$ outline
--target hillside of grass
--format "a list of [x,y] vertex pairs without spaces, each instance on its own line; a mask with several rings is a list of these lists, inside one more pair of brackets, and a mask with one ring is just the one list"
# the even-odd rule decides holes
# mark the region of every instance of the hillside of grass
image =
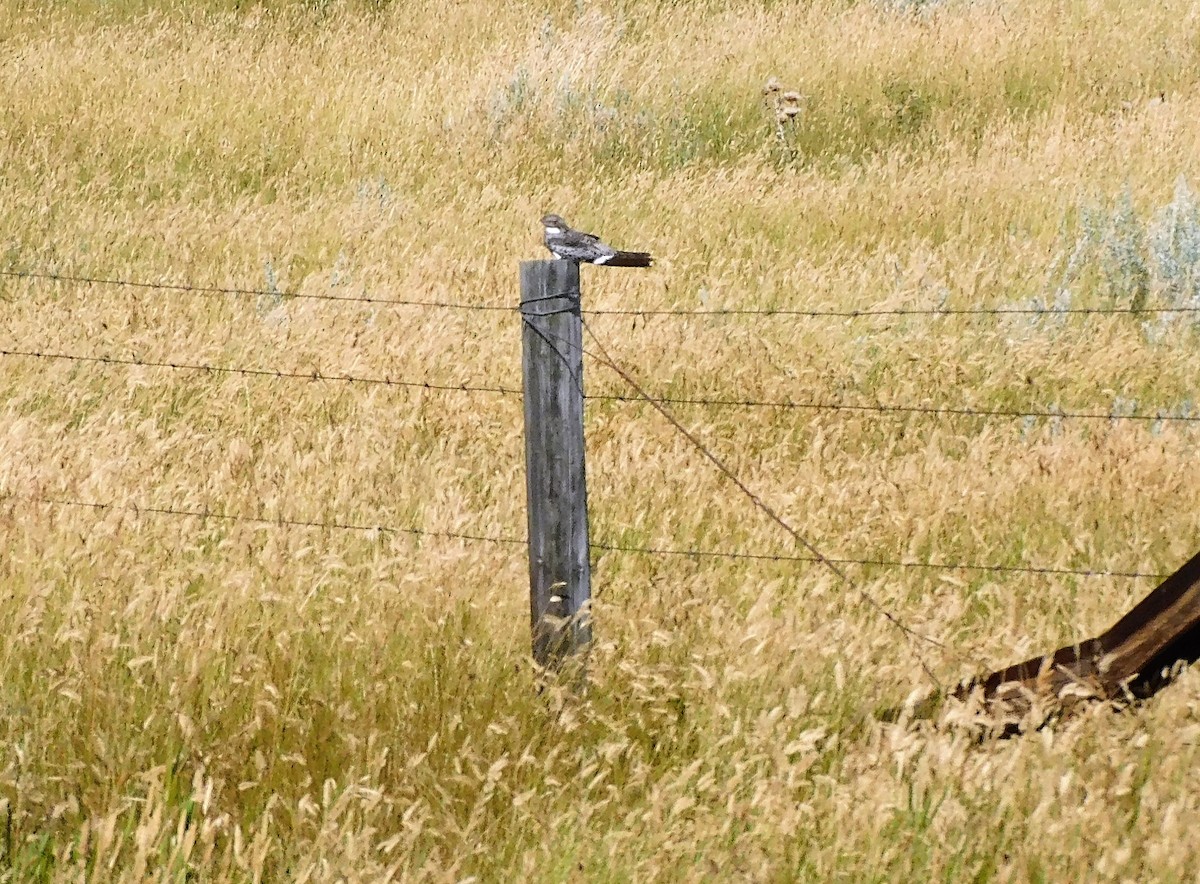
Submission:
[[[0,881],[212,881],[1187,880],[1200,873],[1200,852],[1182,831],[1200,801],[1198,681],[1188,672],[1152,702],[1118,714],[1098,706],[1009,741],[981,741],[952,708],[932,721],[884,720],[905,699],[1100,632],[1197,550],[1200,257],[1200,49],[1192,3],[1047,2],[576,3],[531,4],[96,0],[65,4],[0,3]],[[537,220],[547,210],[658,260],[649,272],[583,267],[585,319],[602,347],[651,393],[678,400],[671,411],[758,496],[826,556],[846,560],[844,581],[808,555],[602,362],[585,364],[595,635],[585,690],[542,685],[529,657],[519,319],[516,306],[518,261],[546,257]],[[749,558],[628,552],[613,547],[750,554]],[[800,112],[777,119],[784,92]]]

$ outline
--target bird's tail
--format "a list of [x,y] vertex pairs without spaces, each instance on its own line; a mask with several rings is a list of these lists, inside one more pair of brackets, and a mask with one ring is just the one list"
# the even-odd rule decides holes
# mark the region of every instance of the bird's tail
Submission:
[[617,267],[638,267],[643,268],[652,266],[653,259],[650,253],[644,252],[616,251],[615,255],[611,259],[604,261],[604,266]]

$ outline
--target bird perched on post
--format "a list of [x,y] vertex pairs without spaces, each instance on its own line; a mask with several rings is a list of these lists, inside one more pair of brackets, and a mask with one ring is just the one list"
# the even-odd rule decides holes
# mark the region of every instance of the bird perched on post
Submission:
[[649,253],[616,250],[603,242],[597,237],[571,228],[562,217],[556,214],[546,214],[540,219],[545,231],[544,240],[546,246],[557,258],[616,267],[650,267],[654,260]]

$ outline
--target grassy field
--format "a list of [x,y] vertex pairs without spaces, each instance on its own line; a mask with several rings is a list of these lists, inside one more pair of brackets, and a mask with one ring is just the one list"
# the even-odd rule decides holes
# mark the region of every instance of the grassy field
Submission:
[[[881,722],[883,709],[955,680],[1100,632],[1156,583],[1152,579],[847,565],[848,583],[807,563],[594,552],[596,637],[587,692],[539,691],[529,656],[524,547],[443,537],[449,533],[525,538],[521,397],[19,356],[14,351],[519,388],[521,330],[514,314],[91,285],[0,276],[0,881],[1195,880],[1200,847],[1184,830],[1200,806],[1200,681],[1190,673],[1136,711],[1090,710],[1015,740],[981,743],[949,720]],[[1200,305],[1200,15],[1192,2],[913,2],[283,3],[0,0],[0,269],[338,296],[515,305],[518,260],[543,256],[537,220],[545,210],[660,258],[650,272],[583,269],[585,306],[593,309],[1183,307]],[[829,557],[1166,573],[1197,551],[1200,479],[1194,416],[1200,371],[1194,313],[1108,315],[589,317],[603,346],[653,393],[686,397],[1162,415],[1163,421],[1010,418],[680,405],[675,413],[759,495]],[[645,403],[593,399],[587,417],[592,538],[598,544],[800,555],[798,548]],[[802,95],[802,113],[778,127],[762,89],[771,76]],[[604,364],[587,364],[590,394],[631,392]],[[274,525],[279,520],[417,529],[430,534]],[[863,596],[942,645],[912,643]],[[223,513],[261,522],[165,515],[146,508]]]

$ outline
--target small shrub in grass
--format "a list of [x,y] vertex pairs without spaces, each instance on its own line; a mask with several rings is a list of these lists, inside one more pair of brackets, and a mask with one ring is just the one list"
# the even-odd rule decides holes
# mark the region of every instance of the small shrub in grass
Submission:
[[[1147,223],[1135,211],[1128,190],[1110,207],[1085,206],[1080,213],[1077,232],[1057,263],[1051,267],[1056,303],[1069,303],[1074,295],[1091,290],[1098,295],[1099,306],[1132,308],[1200,306],[1200,206],[1184,178],[1178,179],[1172,201],[1155,211]],[[1147,330],[1160,333],[1181,320],[1195,322],[1196,316],[1186,313],[1164,314],[1155,323],[1161,328]]]
[[1062,268],[1060,281],[1056,289],[1056,298],[1070,297],[1073,288],[1089,288],[1097,291],[1104,306],[1126,306],[1139,308],[1145,305],[1150,280],[1145,258],[1145,234],[1143,225],[1133,209],[1131,195],[1127,191],[1113,208],[1084,206],[1080,212],[1079,227]]
[[1181,176],[1177,179],[1172,201],[1157,211],[1150,225],[1147,239],[1153,267],[1159,287],[1159,297],[1169,306],[1200,306],[1200,206],[1185,179]]

